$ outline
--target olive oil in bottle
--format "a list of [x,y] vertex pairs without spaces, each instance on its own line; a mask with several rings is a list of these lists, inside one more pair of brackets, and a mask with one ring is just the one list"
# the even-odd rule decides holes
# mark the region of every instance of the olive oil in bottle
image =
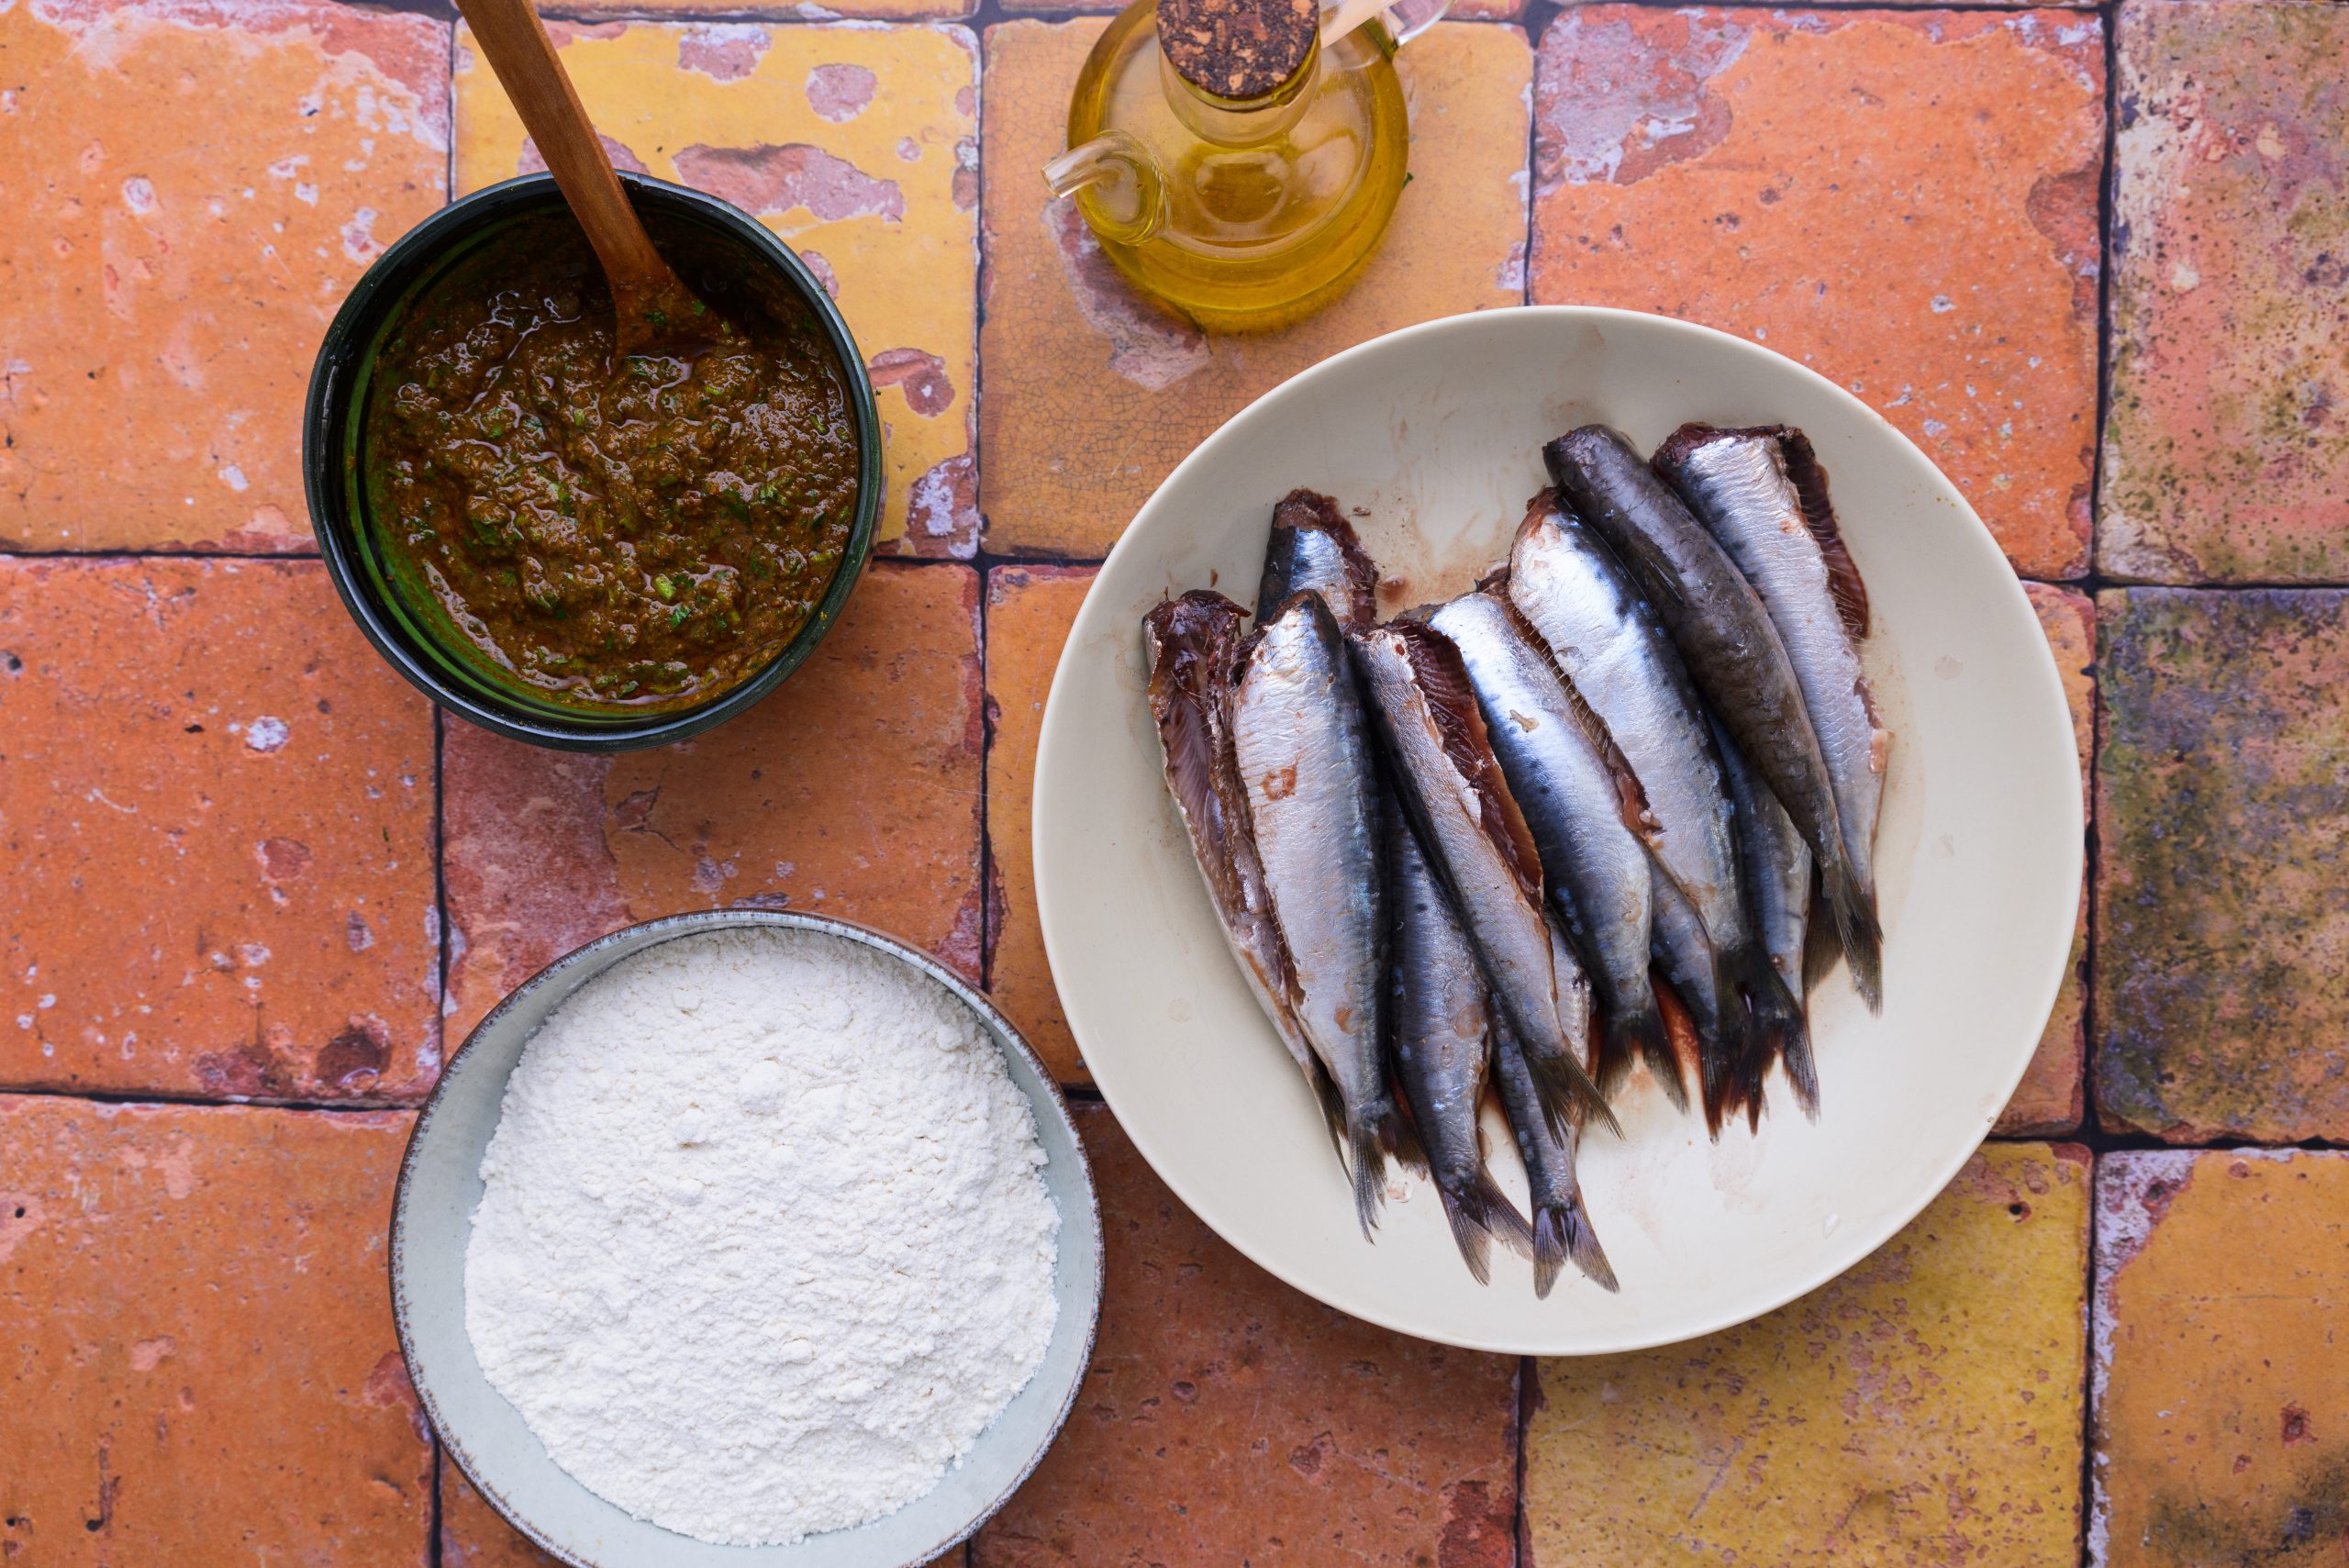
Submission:
[[1375,250],[1407,180],[1408,114],[1392,58],[1397,47],[1440,17],[1449,0],[1402,0],[1382,13],[1375,0],[1353,0],[1324,14],[1309,0],[1136,0],[1100,38],[1081,72],[1071,102],[1067,150],[1043,172],[1054,195],[1074,200],[1109,259],[1132,284],[1213,330],[1275,328],[1298,319],[1343,293]]

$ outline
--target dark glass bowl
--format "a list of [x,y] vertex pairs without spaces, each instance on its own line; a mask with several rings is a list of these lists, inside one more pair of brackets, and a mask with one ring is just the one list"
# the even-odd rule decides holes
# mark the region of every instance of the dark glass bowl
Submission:
[[812,310],[843,373],[857,423],[860,484],[855,518],[831,580],[807,622],[759,669],[721,693],[668,706],[593,708],[562,702],[529,686],[488,661],[435,607],[411,604],[388,569],[366,510],[359,470],[361,426],[374,355],[389,324],[423,286],[517,220],[564,207],[551,175],[528,175],[487,187],[437,212],[394,243],[360,278],[328,330],[309,383],[304,427],[304,475],[312,524],[335,585],[362,632],[396,671],[448,711],[505,736],[561,750],[607,752],[662,744],[696,735],[758,703],[806,660],[846,604],[869,557],[883,491],[881,432],[869,379],[848,327],[819,282],[782,240],[739,207],[684,186],[623,172],[618,176],[631,201],[688,282],[712,295],[711,262],[751,297],[785,290]]

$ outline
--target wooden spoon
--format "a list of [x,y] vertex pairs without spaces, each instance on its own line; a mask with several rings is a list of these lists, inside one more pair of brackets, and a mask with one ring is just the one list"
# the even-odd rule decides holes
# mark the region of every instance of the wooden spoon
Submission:
[[698,328],[707,311],[661,256],[629,199],[539,17],[529,0],[459,0],[459,8],[600,261],[616,305],[618,350],[623,356],[686,350],[708,339]]

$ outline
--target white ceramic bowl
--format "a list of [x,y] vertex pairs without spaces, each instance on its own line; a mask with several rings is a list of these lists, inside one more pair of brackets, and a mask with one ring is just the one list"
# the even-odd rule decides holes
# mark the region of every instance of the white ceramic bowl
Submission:
[[[1035,870],[1043,935],[1066,1015],[1100,1090],[1154,1170],[1207,1223],[1258,1264],[1335,1308],[1408,1333],[1475,1349],[1544,1355],[1611,1352],[1679,1340],[1752,1318],[1850,1268],[1919,1212],[1978,1145],[2025,1070],[2058,991],[2076,924],[2083,847],[2080,779],[2065,698],[2033,610],[1989,534],[1951,483],[1892,426],[1831,382],[1764,348],[1712,330],[1635,312],[1548,306],[1457,317],[1403,330],[1335,356],[1276,388],[1230,421],[1180,465],[1140,512],[1103,566],[1067,640],[1042,725],[1034,795]],[[1815,442],[1875,610],[1865,661],[1895,737],[1878,846],[1887,1003],[1869,1017],[1838,969],[1811,1002],[1825,1108],[1808,1124],[1779,1086],[1758,1136],[1735,1127],[1714,1143],[1644,1080],[1620,1107],[1627,1137],[1588,1136],[1580,1166],[1597,1230],[1622,1283],[1611,1296],[1569,1272],[1547,1302],[1533,1297],[1529,1265],[1497,1252],[1491,1286],[1477,1286],[1458,1260],[1431,1187],[1397,1177],[1375,1246],[1363,1240],[1311,1098],[1230,959],[1166,794],[1145,695],[1139,622],[1163,595],[1199,586],[1252,597],[1274,499],[1302,484],[1370,511],[1357,525],[1404,605],[1450,595],[1501,554],[1542,475],[1542,442],[1593,419],[1617,424],[1646,450],[1683,422],[1798,424]],[[1524,1191],[1504,1129],[1493,1123],[1496,1170],[1516,1196]]]
[[[1029,1475],[1063,1425],[1090,1359],[1102,1284],[1101,1229],[1089,1169],[1065,1106],[1052,1078],[1019,1035],[979,993],[921,951],[850,922],[787,913],[719,911],[671,917],[626,929],[577,950],[527,981],[484,1019],[451,1059],[417,1123],[400,1172],[391,1232],[390,1276],[400,1346],[427,1415],[459,1466],[487,1500],[524,1534],[573,1568],[908,1568],[927,1562],[976,1529]],[[857,943],[920,972],[960,1001],[1003,1051],[1011,1078],[1030,1103],[1046,1163],[1041,1173],[1061,1217],[1054,1286],[1060,1314],[1041,1366],[970,1451],[929,1494],[867,1525],[813,1536],[789,1546],[730,1547],[699,1541],[635,1518],[594,1494],[554,1463],[512,1406],[486,1381],[464,1325],[464,1256],[482,1189],[477,1169],[501,1112],[507,1081],[526,1042],[548,1014],[581,985],[643,949],[683,936],[746,927],[815,931]]]

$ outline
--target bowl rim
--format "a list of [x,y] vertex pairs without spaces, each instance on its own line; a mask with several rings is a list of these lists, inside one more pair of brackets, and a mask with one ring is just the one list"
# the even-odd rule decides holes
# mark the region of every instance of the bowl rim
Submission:
[[706,700],[637,716],[560,717],[548,711],[495,698],[487,681],[479,692],[444,677],[394,613],[376,602],[355,539],[363,519],[347,515],[340,446],[351,419],[357,371],[401,301],[411,274],[420,279],[450,250],[489,227],[537,209],[564,206],[552,175],[542,172],[500,181],[451,201],[416,224],[383,251],[345,295],[321,340],[305,395],[301,467],[311,530],[340,598],[367,640],[392,668],[440,707],[501,736],[551,749],[608,753],[687,740],[756,705],[806,662],[841,612],[870,562],[885,488],[884,440],[871,377],[845,318],[818,279],[784,239],[746,211],[718,197],[679,183],[620,170],[617,175],[633,204],[721,232],[786,281],[814,314],[843,373],[858,429],[858,503],[841,558],[808,620],[753,673]]
[[[1050,1069],[1014,1024],[978,989],[932,955],[877,928],[841,918],[791,911],[730,908],[684,912],[637,922],[597,937],[551,961],[511,990],[477,1022],[446,1062],[411,1126],[395,1177],[387,1245],[385,1276],[403,1367],[432,1432],[470,1485],[497,1514],[535,1545],[572,1568],[621,1568],[618,1563],[579,1557],[554,1542],[482,1478],[465,1447],[445,1426],[429,1381],[420,1373],[403,1276],[411,1176],[421,1143],[462,1056],[526,995],[598,953],[651,931],[666,934],[594,966],[594,973],[668,940],[706,931],[747,929],[809,931],[843,940],[906,962],[941,984],[986,1025],[998,1046],[1017,1053],[1034,1073],[1069,1140],[1097,1258],[1084,1316],[1078,1374],[1071,1383],[1040,1444],[997,1494],[952,1535],[899,1566],[917,1568],[966,1540],[993,1518],[1028,1480],[1058,1440],[1083,1385],[1097,1343],[1108,1268],[1097,1185],[1065,1093]],[[1063,1236],[1071,1215],[1062,1212]],[[584,1492],[586,1485],[562,1473]]]
[[[1765,345],[1714,328],[1653,312],[1581,305],[1525,305],[1457,313],[1405,327],[1350,346],[1297,372],[1250,401],[1191,450],[1151,492],[1100,562],[1060,651],[1040,724],[1030,811],[1030,873],[1047,962],[1056,975],[1071,969],[1063,917],[1056,919],[1054,885],[1043,868],[1052,819],[1061,806],[1046,762],[1071,720],[1054,724],[1053,713],[1069,684],[1088,607],[1122,552],[1136,549],[1137,525],[1190,470],[1216,462],[1226,438],[1274,399],[1303,395],[1319,384],[1351,375],[1360,361],[1412,340],[1467,330],[1495,330],[1530,317],[1562,324],[1629,325],[1702,340],[1713,350],[1769,361],[1772,373],[1809,383],[1896,441],[1958,500],[1954,529],[1988,566],[2023,615],[2036,618],[2022,583],[1965,492],[1897,426],[1858,395],[1819,372]],[[1898,1235],[1942,1194],[1994,1130],[1997,1118],[2027,1073],[2059,995],[2069,956],[2069,942],[2051,950],[2039,987],[2041,1001],[2024,1011],[2040,1019],[2032,1049],[2018,1052],[1998,1099],[1971,1138],[1957,1141],[1916,1197],[1893,1206],[1866,1244],[1841,1263],[1830,1261],[1793,1276],[1793,1283],[1679,1332],[1628,1334],[1612,1342],[1563,1350],[1469,1335],[1437,1339],[1372,1303],[1330,1301],[1299,1279],[1284,1260],[1224,1231],[1194,1203],[1190,1182],[1165,1162],[1156,1137],[1120,1114],[1119,1124],[1155,1175],[1221,1240],[1284,1284],[1337,1311],[1418,1339],[1492,1353],[1577,1356],[1620,1354],[1690,1342],[1759,1318],[1818,1289],[1856,1267]],[[2075,786],[2053,806],[2065,817],[2066,908],[2076,907],[2085,874],[2087,826],[2081,789]],[[2051,650],[2032,662],[2041,699],[2066,717],[2070,706]],[[1079,1005],[1063,996],[1063,1015],[1082,1051],[1101,1020],[1079,1021]],[[1097,1091],[1115,1115],[1120,1093],[1087,1051]],[[2065,753],[2077,778],[2077,754],[2067,745]]]

